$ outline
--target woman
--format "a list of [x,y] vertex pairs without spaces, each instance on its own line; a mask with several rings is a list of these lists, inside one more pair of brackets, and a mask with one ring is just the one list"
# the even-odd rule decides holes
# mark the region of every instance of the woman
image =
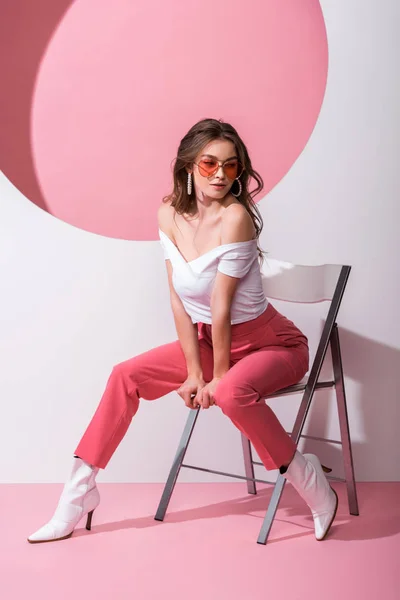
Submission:
[[[297,383],[308,370],[309,353],[307,339],[296,326],[273,307],[263,293],[259,257],[263,258],[257,242],[262,226],[262,219],[252,197],[263,189],[262,179],[253,168],[245,145],[232,125],[213,119],[204,119],[193,126],[181,141],[174,167],[174,190],[163,201],[158,211],[159,234],[166,261],[172,309],[178,337],[177,341],[157,347],[117,365],[113,368],[100,403],[76,450],[71,476],[65,485],[55,512],[51,520],[27,539],[31,544],[69,538],[80,520],[87,515],[86,528],[90,529],[93,512],[100,500],[95,478],[100,468],[105,468],[124,435],[138,409],[140,399],[153,400],[176,390],[189,408],[217,406],[252,443],[267,470],[278,469],[293,485],[311,509],[318,541],[325,537],[336,514],[338,498],[328,482],[316,455],[302,455],[263,398],[281,388]],[[247,188],[251,176],[258,184],[251,194]]]

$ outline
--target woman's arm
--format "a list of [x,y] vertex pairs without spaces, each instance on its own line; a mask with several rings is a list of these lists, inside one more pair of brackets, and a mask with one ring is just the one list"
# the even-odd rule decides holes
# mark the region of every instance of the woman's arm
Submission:
[[166,260],[166,264],[170,289],[170,300],[174,318],[177,333],[186,361],[188,376],[192,376],[203,377],[202,368],[200,360],[200,353],[198,337],[198,331],[197,324],[193,324],[191,318],[185,310],[181,300],[177,294],[172,284],[172,268],[170,260]]
[[[185,357],[188,375],[203,378],[202,368],[200,360],[200,353],[197,324],[193,324],[191,318],[186,311],[180,298],[175,290],[172,281],[172,267],[171,262],[168,258],[165,262],[167,270],[170,293],[170,301],[175,323],[177,333],[181,347]],[[173,239],[171,222],[172,223],[174,209],[168,203],[162,203],[158,210],[158,222],[159,228],[167,234],[170,239]]]
[[[233,297],[240,279],[218,271],[216,277],[211,298],[212,330],[212,339],[214,355],[214,365],[213,378],[221,378],[229,370],[230,364],[231,336],[231,308]],[[235,204],[225,210],[222,221],[221,236],[221,244],[251,240],[254,236],[254,225],[250,216],[243,206]]]
[[[216,306],[217,302],[214,302],[214,306],[212,310],[212,338],[214,362],[213,367],[213,378],[222,378],[225,373],[229,370],[230,364],[231,336],[230,311],[226,306],[220,303]],[[226,275],[221,275],[224,277],[230,277]]]

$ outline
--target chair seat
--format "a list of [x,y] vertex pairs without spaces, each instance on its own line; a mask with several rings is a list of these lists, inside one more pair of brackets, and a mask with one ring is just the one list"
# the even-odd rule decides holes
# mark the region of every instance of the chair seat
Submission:
[[[295,384],[281,389],[275,392],[263,397],[266,398],[271,398],[283,395],[287,395],[293,393],[297,393],[305,390],[309,377],[310,376],[305,376],[299,382]],[[334,381],[322,381],[315,384],[315,389],[327,388],[334,387]]]

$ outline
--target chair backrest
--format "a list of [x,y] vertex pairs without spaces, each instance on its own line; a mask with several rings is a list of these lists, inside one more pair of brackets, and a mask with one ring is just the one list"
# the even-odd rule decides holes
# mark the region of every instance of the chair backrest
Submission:
[[321,359],[325,356],[326,351],[351,269],[348,265],[329,264],[312,266],[295,264],[269,258],[264,260],[261,269],[263,290],[268,298],[300,303],[315,303],[330,300],[330,306],[314,362],[320,362],[318,373],[322,365]]
[[267,297],[285,301],[303,303],[314,303],[326,300],[332,300],[335,292],[342,266],[335,264],[327,264],[311,266],[300,265],[269,258],[265,258],[261,268],[263,287],[265,293]]

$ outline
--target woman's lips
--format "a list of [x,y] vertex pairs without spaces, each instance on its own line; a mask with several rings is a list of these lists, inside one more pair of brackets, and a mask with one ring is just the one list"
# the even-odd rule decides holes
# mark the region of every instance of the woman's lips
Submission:
[[226,185],[226,184],[210,184],[214,187],[218,189],[222,189],[227,186]]

